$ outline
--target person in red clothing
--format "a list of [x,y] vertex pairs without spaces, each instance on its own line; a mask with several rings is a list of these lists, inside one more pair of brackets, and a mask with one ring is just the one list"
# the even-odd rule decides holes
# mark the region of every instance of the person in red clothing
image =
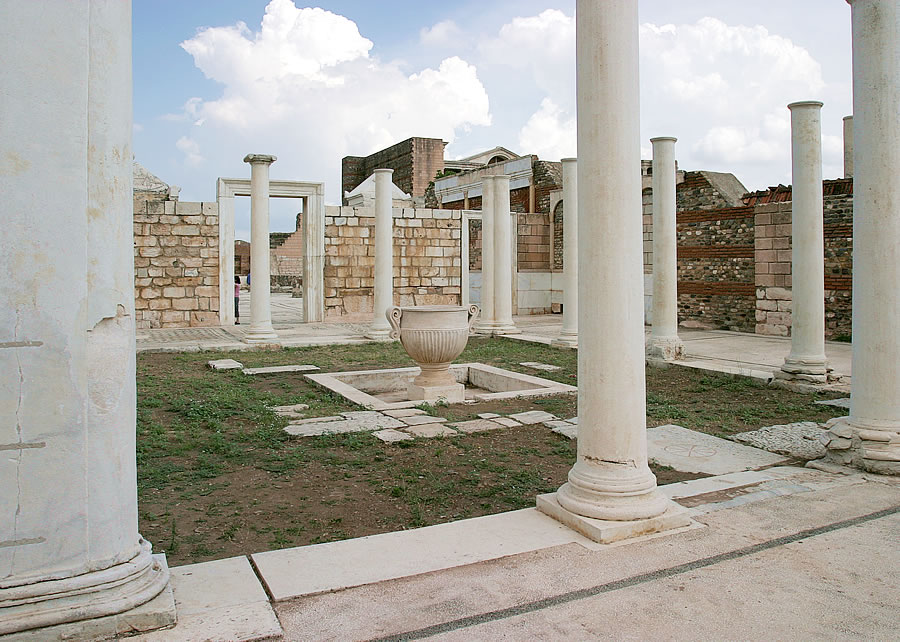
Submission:
[[240,325],[239,318],[239,311],[240,289],[240,277],[235,274],[234,297],[235,323],[236,325]]

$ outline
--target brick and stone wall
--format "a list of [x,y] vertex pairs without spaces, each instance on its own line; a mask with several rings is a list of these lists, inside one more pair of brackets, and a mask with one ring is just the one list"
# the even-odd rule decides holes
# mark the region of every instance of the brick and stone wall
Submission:
[[444,148],[447,144],[439,139],[422,138],[414,137],[365,157],[349,156],[342,159],[342,194],[353,190],[377,169],[394,169],[393,181],[402,191],[415,197],[425,197],[429,185],[444,168]]
[[219,292],[218,283],[219,268],[218,245],[218,207],[216,203],[183,202],[167,200],[166,196],[145,195],[136,192],[134,202],[135,292],[136,324],[138,329],[199,327],[218,325]]
[[[394,208],[394,301],[399,305],[459,304],[461,300],[461,212],[449,210]],[[326,318],[367,319],[373,314],[374,294],[374,209],[344,207],[326,207],[324,277]]]

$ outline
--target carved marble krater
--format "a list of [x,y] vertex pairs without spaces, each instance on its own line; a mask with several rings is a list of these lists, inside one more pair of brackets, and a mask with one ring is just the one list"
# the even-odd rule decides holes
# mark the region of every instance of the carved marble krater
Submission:
[[465,306],[433,306],[391,307],[386,314],[392,329],[391,338],[399,339],[406,352],[421,367],[421,374],[408,385],[409,400],[435,401],[443,399],[452,404],[465,400],[464,385],[457,382],[449,370],[450,363],[464,351],[472,327],[479,313],[478,305]]

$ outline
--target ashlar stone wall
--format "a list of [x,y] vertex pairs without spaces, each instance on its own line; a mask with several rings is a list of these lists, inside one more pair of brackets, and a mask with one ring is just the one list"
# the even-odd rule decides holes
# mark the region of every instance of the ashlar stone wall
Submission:
[[218,325],[219,291],[218,285],[219,263],[218,205],[213,202],[183,202],[167,199],[166,195],[142,195],[136,192],[134,200],[134,243],[136,323],[138,329],[199,327]]
[[[394,263],[393,274],[394,302],[398,305],[442,305],[459,304],[461,300],[461,211],[415,208],[393,208]],[[364,207],[326,207],[324,284],[326,318],[365,319],[372,315],[374,302],[374,208]]]

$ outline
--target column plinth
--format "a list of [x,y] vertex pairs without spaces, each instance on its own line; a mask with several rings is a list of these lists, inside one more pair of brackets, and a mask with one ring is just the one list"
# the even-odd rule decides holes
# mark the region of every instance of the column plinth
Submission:
[[900,302],[900,177],[896,170],[900,163],[900,116],[896,107],[900,100],[900,43],[895,35],[900,31],[900,4],[891,0],[852,0],[854,185],[853,241],[854,249],[851,406],[849,416],[833,420],[825,437],[828,461],[856,466],[878,473],[900,475]]
[[647,459],[643,304],[642,211],[640,175],[635,169],[640,161],[638,39],[637,0],[577,0],[576,15],[578,179],[579,346],[578,355],[578,424],[577,460],[565,483],[554,495],[538,497],[538,508],[587,536],[604,542],[689,524],[686,512],[659,492]]
[[512,229],[509,187],[510,180],[508,175],[494,176],[494,299],[495,324],[492,334],[499,335],[518,334],[522,331],[515,326],[512,315],[513,262],[512,257],[514,238]]
[[577,190],[577,158],[566,158],[561,160],[563,187],[563,248],[564,258],[563,323],[559,336],[552,341],[552,346],[578,348],[578,276],[577,253],[578,231]]
[[825,354],[824,263],[824,233],[821,132],[821,102],[805,101],[790,104],[792,129],[792,322],[791,351],[776,378],[826,384],[828,367]]
[[393,244],[392,179],[393,169],[376,169],[374,173],[375,177],[375,240],[374,311],[373,322],[366,336],[372,339],[388,341],[391,328],[386,316],[387,311],[393,306]]
[[652,166],[653,222],[653,275],[652,330],[647,346],[647,356],[652,359],[669,361],[681,358],[684,350],[683,343],[678,336],[677,301],[677,252],[675,150],[676,137],[658,137],[651,140],[653,152]]
[[243,340],[247,343],[256,344],[278,344],[278,337],[272,325],[271,313],[270,250],[269,212],[269,166],[277,160],[275,156],[258,154],[248,154],[243,160],[251,165],[251,280],[250,289],[251,325]]
[[482,184],[482,245],[481,260],[482,264],[481,313],[475,327],[476,334],[491,335],[496,325],[495,304],[495,258],[494,241],[495,235],[494,176],[484,176]]

